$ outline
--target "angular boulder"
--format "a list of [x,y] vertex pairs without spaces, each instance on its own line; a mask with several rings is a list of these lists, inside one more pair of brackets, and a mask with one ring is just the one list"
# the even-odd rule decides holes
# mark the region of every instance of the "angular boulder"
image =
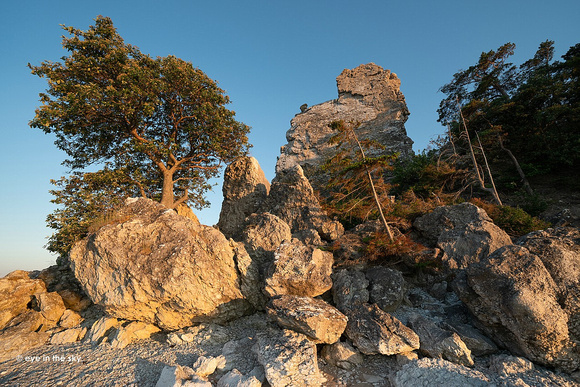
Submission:
[[419,338],[415,332],[401,323],[398,319],[383,311],[375,304],[360,304],[347,311],[348,323],[345,331],[346,335],[363,354],[370,355],[378,354],[391,355],[413,351],[420,347],[420,342]]
[[569,333],[576,341],[580,341],[580,230],[569,227],[559,227],[533,232],[522,237],[516,242],[540,258],[542,262],[554,281],[559,302],[569,317],[568,325]]
[[0,294],[3,294],[0,298],[0,330],[4,329],[10,322],[13,318],[24,312],[29,308],[29,304],[33,301],[35,294],[42,293],[47,291],[46,287],[43,281],[38,279],[30,279],[27,272],[19,270],[12,272],[0,279]]
[[347,326],[347,318],[338,310],[325,302],[321,300],[308,297],[285,295],[281,296],[273,297],[267,307],[267,311],[270,318],[277,322],[280,327],[293,330],[306,335],[316,343],[322,343],[331,344],[337,342]]
[[364,273],[354,270],[343,269],[334,274],[332,291],[334,303],[338,309],[344,313],[358,305],[367,303],[369,300],[369,292],[367,289],[369,282]]
[[558,302],[556,285],[540,259],[522,246],[510,245],[499,249],[482,261],[468,267],[465,273],[458,277],[455,286],[456,291],[461,299],[480,322],[487,334],[515,354],[525,356],[531,360],[542,364],[557,367],[569,371],[578,368],[579,360],[574,344],[569,340],[568,316]]
[[274,259],[274,253],[279,246],[284,242],[292,239],[292,235],[291,230],[287,223],[275,215],[267,213],[253,214],[247,218],[247,224],[242,233],[241,240],[244,244],[246,250],[251,257],[254,264],[262,275]]
[[331,277],[333,261],[332,253],[306,245],[297,239],[293,238],[292,240],[283,242],[276,251],[273,263],[270,266],[266,274],[265,285],[265,291],[270,296],[282,295],[286,294],[291,295],[314,297],[322,294],[332,287],[332,281]]
[[321,206],[308,179],[299,165],[295,165],[290,168],[277,171],[276,176],[272,182],[270,193],[264,207],[272,214],[275,215],[287,223],[290,227],[292,233],[296,233],[311,229],[315,230],[323,240],[332,241],[337,239],[345,232],[341,222],[330,220],[326,213]]
[[463,203],[458,205],[438,207],[430,213],[416,219],[413,224],[429,246],[440,248],[444,253],[443,262],[449,269],[464,269],[473,263],[478,262],[501,247],[513,244],[508,234],[493,223],[485,211],[470,203]]
[[409,319],[409,326],[420,337],[420,351],[427,356],[434,358],[442,358],[450,361],[454,363],[470,367],[475,365],[471,356],[471,352],[457,333],[442,329],[429,319],[420,315],[416,315]]
[[138,321],[134,321],[125,326],[119,328],[113,337],[111,341],[111,347],[118,349],[123,349],[128,345],[135,341],[140,340],[148,339],[152,334],[161,331],[158,327],[154,325]]
[[369,268],[365,273],[370,285],[369,290],[369,299],[371,303],[375,303],[383,310],[387,312],[395,311],[402,301],[405,294],[405,281],[401,272],[393,269],[378,266]]
[[211,320],[229,320],[247,313],[250,307],[241,291],[234,250],[222,233],[211,227],[200,225],[149,199],[128,199],[125,207],[107,224],[86,239],[75,244],[70,253],[71,267],[77,278],[94,303],[102,306],[108,314],[123,319],[141,321],[155,324],[164,329],[173,330],[191,325],[195,322]]
[[321,374],[318,367],[316,345],[308,339],[305,335],[285,329],[284,331],[267,334],[262,333],[258,335],[257,344],[253,349],[257,353],[259,362],[264,368],[267,381],[272,386],[319,386],[326,381]]
[[228,238],[238,238],[245,225],[245,218],[258,211],[263,202],[268,195],[270,188],[270,184],[265,175],[258,162],[255,158],[245,156],[237,159],[228,165],[224,173],[224,180],[222,189],[224,198],[221,209],[218,226],[221,232]]
[[496,385],[488,377],[481,372],[461,365],[457,365],[442,359],[436,359],[424,358],[419,360],[410,362],[402,367],[395,375],[392,381],[395,387],[420,386],[434,386],[457,387],[463,387],[467,386],[474,387],[486,387]]
[[360,365],[364,362],[363,356],[354,348],[346,342],[342,342],[338,342],[324,346],[321,351],[321,357],[328,363],[334,366],[348,370]]

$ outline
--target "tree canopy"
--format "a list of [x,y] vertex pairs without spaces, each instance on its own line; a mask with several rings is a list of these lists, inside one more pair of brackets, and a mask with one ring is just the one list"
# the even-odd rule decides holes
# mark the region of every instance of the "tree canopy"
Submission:
[[224,91],[202,71],[188,62],[173,56],[153,58],[143,53],[135,46],[125,43],[108,17],[98,16],[87,31],[62,25],[68,36],[63,36],[62,46],[69,53],[58,62],[46,61],[37,66],[28,64],[33,74],[48,80],[48,89],[39,95],[41,103],[29,125],[55,135],[55,145],[66,153],[67,157],[63,164],[71,169],[71,175],[52,182],[55,186],[53,203],[61,206],[46,218],[49,226],[57,231],[49,238],[48,250],[65,255],[76,240],[85,236],[91,221],[120,204],[125,197],[141,195],[157,200],[170,209],[182,203],[199,208],[206,206],[205,194],[210,187],[207,180],[218,175],[222,166],[247,152],[249,127],[235,119],[235,112],[226,108],[230,101]]
[[[440,123],[450,126],[449,135],[459,153],[465,148],[467,138],[460,136],[463,116],[473,142],[478,136],[477,147],[485,148],[493,170],[516,171],[514,164],[517,159],[521,165],[520,176],[539,174],[565,174],[580,168],[580,53],[580,44],[571,47],[560,61],[554,61],[554,42],[548,40],[541,43],[534,57],[517,66],[508,61],[515,51],[514,43],[507,43],[498,49],[482,53],[476,64],[454,74],[452,81],[440,89],[446,96],[442,101],[438,110]],[[517,179],[512,179],[511,184],[520,184]]]
[[235,113],[225,107],[230,101],[224,91],[204,73],[189,62],[172,56],[153,58],[143,53],[136,47],[125,43],[114,27],[110,18],[99,16],[87,31],[63,26],[70,36],[63,38],[62,45],[70,53],[59,62],[44,61],[38,66],[29,65],[33,74],[48,79],[48,89],[40,95],[41,104],[29,126],[56,135],[55,145],[69,156],[63,163],[74,171],[82,170],[91,165],[107,163],[110,169],[126,171],[130,181],[138,187],[140,193],[147,193],[169,208],[173,208],[180,203],[201,204],[199,195],[190,195],[208,190],[207,180],[218,174],[222,165],[247,152],[249,127],[235,120]]

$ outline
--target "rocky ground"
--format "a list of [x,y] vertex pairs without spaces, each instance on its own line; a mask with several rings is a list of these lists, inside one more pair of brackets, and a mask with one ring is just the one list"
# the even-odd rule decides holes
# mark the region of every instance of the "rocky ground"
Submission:
[[[247,375],[259,364],[251,350],[258,332],[264,331],[270,324],[264,314],[258,314],[223,325],[205,325],[188,339],[192,341],[172,344],[165,333],[155,334],[149,339],[136,342],[122,349],[116,349],[107,343],[80,342],[61,345],[44,345],[26,352],[13,359],[0,363],[0,386],[155,386],[166,366],[192,367],[200,357],[213,358],[224,356],[226,360],[224,367],[211,373],[207,379],[215,384],[234,367]],[[418,361],[399,356],[361,355],[360,364],[352,363],[345,369],[332,364],[333,360],[317,359],[321,375],[326,379],[320,386],[436,386],[496,385],[501,386],[575,386],[579,384],[570,377],[533,364],[525,359],[512,356],[505,351],[477,358],[473,367],[460,366],[444,360],[425,357]],[[246,351],[231,352],[241,342]],[[258,379],[268,385],[261,374]],[[243,345],[244,340],[250,341]]]

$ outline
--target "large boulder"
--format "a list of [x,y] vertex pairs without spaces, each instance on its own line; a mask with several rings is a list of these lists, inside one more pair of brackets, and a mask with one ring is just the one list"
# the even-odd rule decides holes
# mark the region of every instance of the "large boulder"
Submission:
[[425,240],[427,245],[440,248],[444,253],[442,260],[449,269],[463,269],[471,264],[479,261],[501,247],[512,244],[511,238],[502,229],[495,225],[484,210],[470,203],[463,203],[458,205],[438,207],[430,213],[416,219],[413,225]]
[[360,271],[354,270],[343,269],[333,274],[333,284],[332,291],[334,303],[341,312],[346,313],[351,309],[358,305],[367,303],[369,300],[369,292],[367,289],[369,282],[364,273]]
[[321,300],[308,297],[304,297],[287,295],[282,295],[271,299],[267,309],[268,315],[283,328],[287,328],[305,334],[315,342],[330,344],[337,342],[346,328],[347,320],[346,316],[332,306]]
[[241,239],[248,254],[252,257],[252,261],[262,275],[274,259],[274,254],[282,242],[292,240],[292,235],[291,230],[287,223],[276,216],[266,212],[267,213],[253,214],[247,218],[247,224],[242,233]]
[[332,288],[332,281],[331,277],[333,261],[332,253],[321,249],[306,245],[297,239],[293,239],[282,243],[276,251],[273,263],[270,265],[265,277],[265,291],[270,296],[282,295],[286,294],[291,295],[314,297],[320,295]]
[[580,341],[580,230],[573,228],[566,228],[562,227],[533,232],[524,236],[518,240],[517,244],[525,247],[532,253],[539,257],[554,281],[559,302],[569,317],[568,325],[569,333],[576,341]]
[[227,166],[224,174],[223,191],[224,198],[222,204],[218,227],[226,237],[236,239],[244,228],[246,217],[258,211],[262,203],[268,195],[270,184],[265,175],[258,162],[255,158],[246,156],[237,159]]
[[396,270],[384,267],[378,266],[369,268],[366,272],[366,276],[370,283],[369,292],[369,299],[371,303],[375,303],[383,310],[387,312],[395,311],[402,301],[406,292],[405,282],[402,273]]
[[0,330],[4,329],[10,322],[13,318],[24,312],[29,308],[29,304],[35,299],[35,294],[42,293],[47,291],[45,283],[41,280],[37,279],[30,279],[28,272],[19,270],[10,273],[4,277],[0,279],[0,310]]
[[333,241],[339,238],[344,232],[344,228],[340,222],[331,220],[321,206],[308,179],[305,175],[300,165],[295,165],[287,169],[278,170],[275,177],[272,182],[270,193],[264,207],[271,213],[286,222],[290,227],[292,233],[297,233],[312,229],[316,231],[322,239],[329,241]]
[[329,140],[334,133],[328,124],[337,120],[362,123],[356,132],[361,140],[369,140],[377,142],[385,147],[384,153],[399,153],[403,158],[412,154],[412,140],[407,136],[404,125],[409,114],[404,97],[400,90],[400,81],[395,74],[373,63],[361,65],[354,69],[346,69],[337,77],[338,99],[333,100],[316,105],[295,116],[286,135],[288,144],[282,147],[280,156],[276,167],[277,171],[285,170],[297,164],[301,166],[316,190],[320,189],[327,178],[319,167],[333,156],[336,148]]
[[522,355],[536,362],[570,371],[578,368],[579,362],[576,345],[570,340],[568,326],[568,315],[559,304],[557,294],[558,288],[539,257],[523,247],[514,245],[503,247],[478,263],[472,264],[459,277],[455,283],[455,289],[461,299],[480,322],[484,330],[499,343],[517,355]]
[[370,355],[377,354],[392,355],[414,351],[420,347],[420,340],[416,333],[396,318],[383,311],[375,304],[358,304],[347,312],[348,321],[347,326],[345,331],[346,335],[363,354]]
[[86,239],[74,245],[70,254],[71,267],[77,278],[94,303],[102,306],[109,315],[128,320],[142,321],[155,324],[162,328],[172,330],[191,325],[195,322],[211,320],[228,320],[246,314],[251,307],[242,292],[236,262],[236,252],[224,235],[214,228],[197,224],[190,219],[182,216],[149,199],[128,199],[125,207],[107,224]]
[[432,320],[420,315],[414,315],[409,320],[409,326],[420,337],[420,351],[429,357],[434,358],[442,358],[461,365],[470,366],[475,365],[471,356],[471,352],[458,334],[441,328]]
[[320,372],[318,366],[316,345],[303,334],[287,330],[270,334],[264,333],[259,334],[257,340],[257,345],[252,349],[257,353],[259,362],[264,368],[267,380],[271,386],[320,386],[326,381]]
[[434,359],[425,358],[411,362],[403,366],[395,375],[392,381],[395,387],[420,386],[435,386],[458,387],[470,386],[471,387],[484,387],[496,385],[490,379],[480,371],[471,369],[461,365],[457,365],[442,359]]

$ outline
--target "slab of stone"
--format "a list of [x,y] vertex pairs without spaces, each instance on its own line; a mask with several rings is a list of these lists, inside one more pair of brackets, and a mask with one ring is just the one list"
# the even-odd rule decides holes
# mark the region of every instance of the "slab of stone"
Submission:
[[258,355],[258,358],[265,371],[266,378],[269,384],[273,386],[319,386],[326,381],[321,374],[318,368],[316,345],[304,335],[290,330],[274,332],[264,333],[258,335],[257,344],[254,349]]
[[348,321],[345,332],[347,336],[362,353],[368,355],[378,354],[389,355],[395,355],[399,353],[409,352],[418,349],[420,346],[419,338],[415,332],[401,323],[399,320],[382,310],[374,304],[361,304],[352,309],[347,313]]
[[308,297],[285,295],[281,296],[273,297],[267,307],[267,311],[270,318],[277,322],[280,327],[290,329],[305,334],[316,343],[322,343],[331,344],[339,340],[346,327],[347,321],[347,317],[334,307],[321,300]]

